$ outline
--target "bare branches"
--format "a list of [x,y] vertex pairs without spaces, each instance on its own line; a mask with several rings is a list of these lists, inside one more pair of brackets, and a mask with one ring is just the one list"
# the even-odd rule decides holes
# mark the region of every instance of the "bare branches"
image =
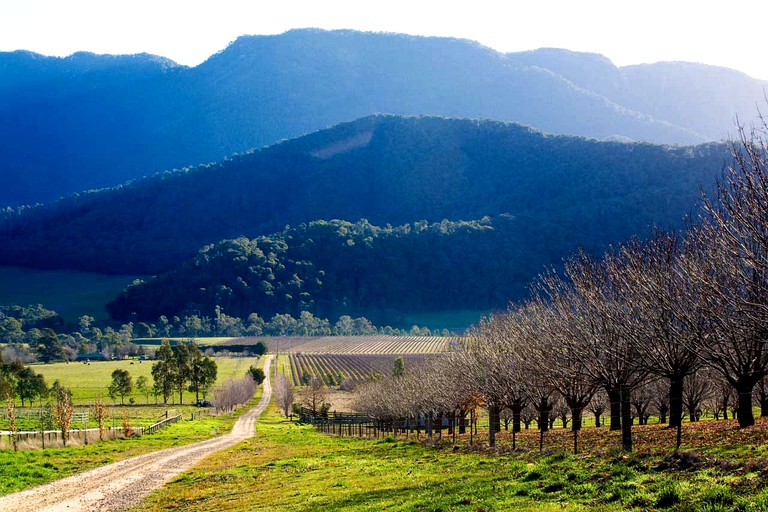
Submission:
[[273,394],[276,403],[285,416],[289,415],[295,399],[292,386],[285,375],[278,373],[275,378]]

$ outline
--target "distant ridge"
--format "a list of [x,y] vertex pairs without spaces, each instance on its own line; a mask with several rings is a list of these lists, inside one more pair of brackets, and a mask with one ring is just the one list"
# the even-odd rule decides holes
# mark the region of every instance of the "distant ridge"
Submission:
[[698,199],[700,187],[710,188],[729,153],[722,143],[678,148],[644,143],[604,142],[578,137],[548,135],[518,124],[479,120],[374,115],[212,164],[182,171],[167,172],[110,189],[73,196],[59,202],[0,216],[0,264],[147,275],[168,270],[200,249],[203,245],[242,235],[252,237],[282,230],[285,226],[322,219],[367,220],[382,227],[419,221],[466,220],[509,214],[532,232],[519,241],[521,262],[556,262],[580,245],[593,252],[633,235],[647,233],[652,225],[677,227]]
[[520,122],[548,132],[607,139],[687,144],[718,140],[733,130],[734,117],[749,118],[763,97],[764,83],[732,70],[684,63],[666,63],[618,68],[603,56],[550,49],[506,55],[468,40],[374,33],[296,29],[277,36],[244,36],[193,69],[152,55],[108,56],[80,52],[65,58],[46,57],[23,51],[0,54],[0,206],[48,202],[62,195],[113,185],[164,170],[207,162],[379,112],[406,115],[434,115]]

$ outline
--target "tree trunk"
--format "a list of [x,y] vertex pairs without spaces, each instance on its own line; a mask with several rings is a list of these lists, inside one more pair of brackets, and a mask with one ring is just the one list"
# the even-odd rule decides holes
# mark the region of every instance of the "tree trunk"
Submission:
[[470,445],[474,444],[473,443],[474,437],[474,431],[473,427],[474,421],[474,409],[470,411],[470,426],[469,424],[470,432]]
[[669,401],[669,427],[674,428],[681,424],[682,424],[683,404],[683,376],[675,375],[670,378]]
[[521,414],[523,406],[521,401],[516,401],[512,404],[511,409],[513,414],[512,418],[513,428],[513,432],[516,433],[521,431]]
[[548,430],[549,422],[549,407],[548,400],[545,396],[541,401],[539,405],[539,428],[541,432],[545,432]]
[[601,413],[599,412],[593,412],[594,416],[595,423],[595,427],[597,428],[601,427]]
[[495,447],[496,436],[496,432],[499,432],[501,430],[500,423],[500,407],[497,405],[492,405],[488,407],[489,415],[489,445],[491,448]]
[[571,417],[572,427],[572,431],[579,431],[582,427],[582,421],[583,409],[581,405],[577,405],[571,408],[572,419]]
[[760,416],[763,417],[768,417],[768,393],[760,393],[759,399],[760,405]]
[[660,406],[659,411],[659,423],[662,424],[667,422],[667,419],[668,409]]
[[632,451],[632,425],[631,412],[630,387],[626,385],[621,385],[620,390],[621,416],[622,444],[622,448],[626,451]]
[[621,421],[622,417],[621,413],[622,409],[621,404],[621,393],[618,387],[607,389],[607,392],[610,404],[610,430],[621,430]]
[[753,411],[752,408],[752,393],[754,386],[753,382],[746,380],[737,382],[736,390],[738,395],[738,406],[737,417],[741,428],[752,426],[755,424]]
[[464,434],[466,433],[466,429],[467,411],[463,410],[460,410],[458,420],[458,428],[459,434]]

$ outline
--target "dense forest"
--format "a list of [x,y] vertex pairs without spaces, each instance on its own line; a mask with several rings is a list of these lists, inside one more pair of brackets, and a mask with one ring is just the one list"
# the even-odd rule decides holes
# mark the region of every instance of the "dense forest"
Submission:
[[[334,319],[344,315],[364,315],[377,323],[398,323],[398,315],[410,312],[468,308],[487,309],[504,306],[508,301],[522,296],[529,281],[547,265],[557,265],[559,255],[567,251],[562,237],[551,242],[542,238],[539,226],[534,222],[520,220],[508,214],[466,222],[413,223],[395,227],[378,227],[367,222],[317,221],[286,229],[276,234],[250,239],[242,237],[206,246],[193,258],[174,269],[144,283],[135,283],[107,307],[114,320],[154,321],[162,315],[169,317],[190,314],[213,317],[219,306],[226,314],[244,318],[254,311],[263,318],[286,313],[297,317],[303,311]],[[525,256],[534,252],[540,257],[531,260]]]
[[550,49],[504,55],[472,41],[349,31],[294,30],[277,36],[244,36],[194,69],[151,55],[113,56],[80,52],[61,59],[20,51],[0,54],[0,207],[48,202],[63,195],[116,184],[160,171],[219,160],[230,154],[263,146],[377,112],[405,115],[424,114],[521,122],[552,133],[688,144],[720,139],[733,129],[733,115],[753,112],[755,102],[762,99],[765,83],[733,70],[685,63],[666,63],[618,68],[603,56]]
[[511,238],[520,250],[518,261],[551,261],[580,245],[592,252],[603,250],[609,243],[647,232],[651,225],[677,226],[692,208],[702,186],[709,189],[729,155],[724,145],[710,144],[692,147],[670,147],[637,143],[601,142],[585,138],[547,135],[519,125],[498,122],[419,117],[375,116],[365,118],[211,165],[165,173],[106,190],[75,195],[51,205],[7,211],[0,215],[0,264],[146,275],[167,271],[195,254],[203,245],[243,235],[252,238],[281,230],[286,226],[322,219],[368,220],[375,225],[399,225],[420,220],[434,222],[510,214],[531,239]]

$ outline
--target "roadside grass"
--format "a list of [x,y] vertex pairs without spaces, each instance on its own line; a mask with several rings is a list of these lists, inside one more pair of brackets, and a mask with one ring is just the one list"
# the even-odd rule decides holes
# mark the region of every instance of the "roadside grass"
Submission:
[[[607,446],[579,456],[560,449],[492,453],[464,445],[454,449],[447,441],[428,446],[419,441],[389,438],[370,440],[332,437],[317,433],[310,425],[299,425],[283,419],[272,406],[257,424],[257,436],[221,453],[214,454],[155,493],[135,511],[155,511],[175,509],[202,511],[252,510],[328,511],[421,510],[431,511],[554,510],[658,510],[686,511],[711,510],[768,511],[768,455],[759,425],[748,435],[725,434],[725,441],[701,447],[702,451],[665,452],[644,450],[628,454]],[[701,438],[713,435],[704,427]]]
[[240,415],[258,404],[263,393],[263,389],[260,385],[251,401],[233,412],[217,416],[209,415],[192,421],[186,414],[182,421],[167,427],[154,434],[141,437],[122,438],[80,446],[53,449],[20,451],[16,452],[0,450],[0,496],[50,482],[70,475],[137,455],[198,442],[229,432]]
[[115,298],[120,292],[136,278],[132,276],[118,276],[62,270],[39,270],[17,267],[0,267],[0,305],[26,305],[41,304],[48,309],[56,311],[68,322],[77,323],[79,317],[85,314],[92,316],[98,321],[105,321],[110,319],[103,305]]
[[[128,371],[135,383],[139,376],[145,376],[152,386],[151,368],[154,361],[120,360],[118,361],[93,361],[87,364],[80,362],[41,364],[30,365],[34,371],[43,375],[47,384],[51,385],[56,380],[72,390],[74,404],[92,403],[97,397],[115,405],[120,405],[120,398],[110,400],[107,389],[111,381],[111,375],[114,370],[121,369]],[[218,368],[217,383],[222,383],[231,377],[239,378],[245,375],[250,366],[258,366],[259,357],[216,357]],[[155,398],[151,393],[148,397],[135,390],[124,399],[127,406],[131,397],[137,404],[150,404],[155,402]],[[194,404],[195,393],[184,391],[182,401],[186,404]],[[168,405],[175,405],[178,401],[178,393],[174,393]]]
[[[528,461],[471,453],[454,453],[449,450],[435,450],[414,441],[403,442],[386,439],[377,441],[330,437],[315,432],[312,426],[295,424],[284,420],[272,406],[257,425],[257,436],[221,453],[213,455],[154,494],[137,510],[155,511],[179,508],[202,511],[225,510],[278,510],[315,511],[354,510],[368,511],[389,510],[497,510],[503,507],[512,507],[516,510],[561,510],[560,500],[534,500],[529,496],[539,485],[517,479],[527,473]],[[583,505],[574,503],[569,510],[589,510]]]
[[291,371],[289,355],[284,354],[275,357],[275,367],[277,372],[282,374],[291,380]]

